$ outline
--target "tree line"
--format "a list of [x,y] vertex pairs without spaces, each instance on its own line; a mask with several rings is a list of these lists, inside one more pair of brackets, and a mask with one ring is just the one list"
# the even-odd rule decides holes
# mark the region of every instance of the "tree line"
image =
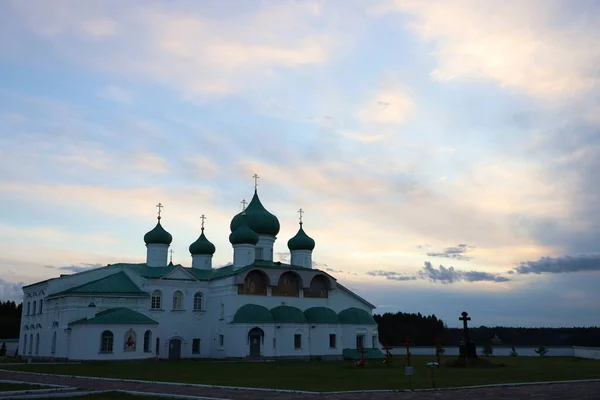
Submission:
[[22,306],[21,302],[17,305],[14,301],[0,301],[0,339],[9,339],[18,338],[20,329]]
[[[492,327],[481,326],[469,328],[470,338],[478,344],[506,345],[513,346],[586,346],[595,347],[600,346],[600,327],[538,328],[508,327]],[[374,319],[378,324],[379,338],[381,343],[386,346],[402,346],[407,340],[414,346],[434,346],[437,337],[443,346],[457,346],[463,337],[463,328],[448,328],[445,323],[434,315],[425,316],[420,313],[393,313],[375,314]]]

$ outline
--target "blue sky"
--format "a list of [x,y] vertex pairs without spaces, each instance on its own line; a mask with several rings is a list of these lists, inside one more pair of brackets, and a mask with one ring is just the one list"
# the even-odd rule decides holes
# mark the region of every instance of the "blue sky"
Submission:
[[254,172],[260,174],[259,192],[264,205],[280,219],[282,228],[275,246],[279,258],[286,260],[287,241],[297,230],[297,208],[305,209],[305,229],[317,242],[313,260],[377,306],[376,312],[398,311],[434,313],[452,326],[465,308],[477,323],[532,326],[597,325],[600,297],[594,283],[600,278],[600,222],[598,169],[600,112],[600,28],[594,23],[600,15],[597,2],[381,1],[334,2],[304,1],[134,1],[122,2],[104,1],[7,1],[0,4],[0,291],[1,298],[17,298],[20,285],[100,264],[144,261],[143,234],[153,227],[157,202],[164,203],[163,224],[174,237],[174,262],[191,265],[187,248],[199,235],[201,214],[207,214],[206,234],[218,249],[213,264],[222,266],[233,259],[228,237],[229,220],[241,209],[240,200],[251,198]]

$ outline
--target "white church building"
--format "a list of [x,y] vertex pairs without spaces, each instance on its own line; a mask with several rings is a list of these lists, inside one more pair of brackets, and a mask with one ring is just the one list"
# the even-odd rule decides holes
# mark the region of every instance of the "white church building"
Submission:
[[155,358],[243,358],[248,357],[339,358],[358,358],[361,347],[368,357],[382,358],[376,324],[371,314],[375,306],[340,284],[327,272],[313,268],[312,257],[315,241],[303,230],[301,214],[299,231],[287,243],[292,257],[289,264],[273,260],[273,246],[280,229],[279,220],[263,207],[255,189],[252,201],[231,220],[229,240],[233,248],[233,264],[218,268],[211,267],[215,246],[206,238],[203,219],[201,234],[189,247],[191,255],[191,268],[168,263],[168,251],[173,237],[161,225],[160,206],[157,225],[144,236],[146,247],[146,262],[137,264],[113,264],[100,268],[50,279],[23,287],[23,312],[19,343],[20,355],[29,358],[51,358],[77,360],[117,360]]

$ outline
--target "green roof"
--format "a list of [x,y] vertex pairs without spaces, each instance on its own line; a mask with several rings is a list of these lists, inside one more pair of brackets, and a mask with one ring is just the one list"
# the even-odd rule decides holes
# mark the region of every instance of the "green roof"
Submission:
[[202,228],[202,232],[198,239],[189,246],[189,251],[191,255],[199,255],[203,254],[208,255],[213,255],[216,250],[215,246],[207,239],[204,233],[204,228]]
[[273,316],[267,308],[263,306],[252,304],[246,304],[238,309],[233,319],[233,323],[273,323],[274,321]]
[[140,290],[136,284],[122,271],[115,274],[92,281],[48,296],[51,297],[65,295],[75,295],[82,294],[87,295],[96,294],[105,295],[103,294],[120,295],[148,296],[146,292]]
[[138,325],[158,324],[158,322],[140,313],[127,308],[114,308],[112,309],[108,309],[98,313],[93,317],[88,319],[86,318],[72,322],[68,325],[95,324],[115,324]]
[[307,322],[307,320],[303,312],[299,309],[295,307],[289,306],[278,306],[270,310],[273,317],[274,322],[281,323],[294,323],[303,324]]
[[336,312],[329,308],[325,307],[313,307],[304,311],[307,322],[312,323],[339,324],[338,316]]
[[[380,349],[376,348],[365,348],[364,359],[384,359],[385,357],[383,353]],[[343,349],[343,358],[346,360],[361,360],[361,352],[357,349]]]
[[144,240],[146,244],[163,244],[170,245],[172,241],[172,235],[165,230],[162,226],[160,222],[160,216],[157,223],[157,225],[153,229],[144,235]]
[[288,247],[290,251],[299,250],[308,250],[312,251],[315,246],[315,241],[307,235],[303,229],[301,221],[299,230],[295,236],[291,238],[288,242]]
[[259,241],[259,237],[257,233],[250,228],[247,223],[247,219],[246,215],[242,214],[240,218],[240,222],[235,230],[231,232],[229,236],[229,240],[232,245],[241,244],[250,244],[255,245]]
[[370,313],[364,310],[358,308],[352,307],[354,308],[349,308],[342,311],[338,314],[339,322],[342,324],[371,325],[377,325]]
[[[252,230],[258,234],[275,236],[279,233],[280,225],[276,216],[267,211],[260,201],[256,189],[253,196],[253,197],[245,210],[244,210],[247,217],[247,224]],[[235,215],[230,224],[230,229],[232,233],[242,225],[242,220],[243,212],[242,212]]]

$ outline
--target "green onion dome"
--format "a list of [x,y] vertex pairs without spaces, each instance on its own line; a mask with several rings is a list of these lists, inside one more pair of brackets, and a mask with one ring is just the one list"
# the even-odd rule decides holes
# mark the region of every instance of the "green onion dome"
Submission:
[[204,233],[204,228],[202,228],[202,232],[198,239],[189,246],[189,252],[193,255],[213,255],[216,250],[215,246],[207,239]]
[[163,244],[170,245],[172,241],[172,235],[165,230],[161,225],[159,216],[158,222],[154,229],[153,229],[144,235],[144,240],[146,244]]
[[290,251],[297,250],[308,250],[312,251],[315,246],[315,241],[306,234],[302,227],[302,223],[300,223],[300,228],[296,235],[288,241],[288,247]]
[[[280,225],[276,216],[267,211],[259,200],[256,189],[252,199],[245,210],[248,226],[255,232],[260,235],[266,235],[275,236],[279,233]],[[240,226],[241,222],[242,213],[238,213],[232,220],[230,224],[230,229],[232,233],[234,231]]]
[[229,240],[232,245],[241,244],[250,244],[255,245],[259,240],[258,234],[249,227],[247,222],[247,218],[245,214],[241,214],[240,223],[238,227],[229,235]]

